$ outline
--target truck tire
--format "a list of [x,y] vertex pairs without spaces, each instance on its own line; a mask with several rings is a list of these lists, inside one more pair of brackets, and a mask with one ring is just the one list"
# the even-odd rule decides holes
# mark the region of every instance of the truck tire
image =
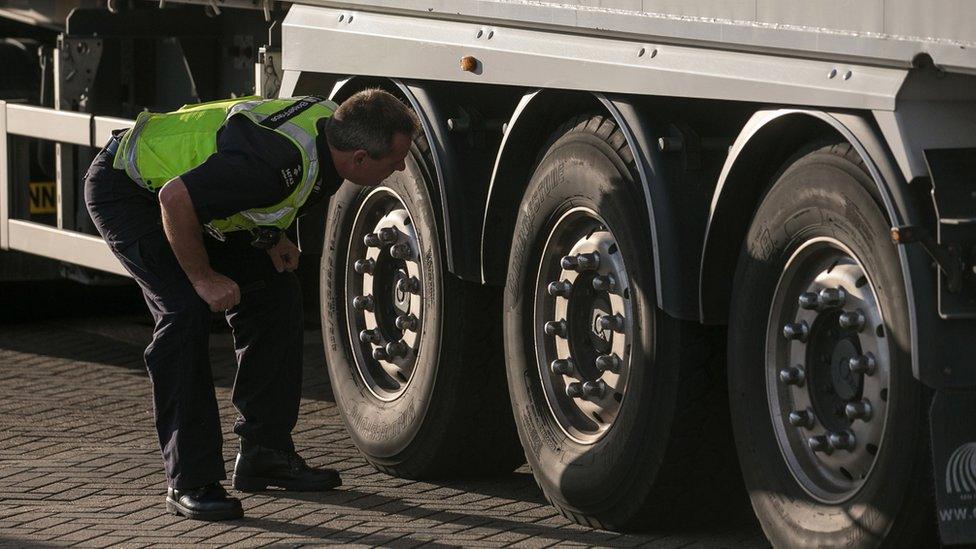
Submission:
[[690,517],[681,513],[697,505],[697,516],[706,521],[722,512],[710,506],[706,492],[717,494],[738,482],[724,392],[724,373],[709,356],[708,338],[700,326],[668,317],[656,305],[650,234],[632,153],[612,119],[593,115],[574,118],[556,131],[532,176],[518,212],[505,292],[504,327],[509,388],[518,431],[535,479],[549,501],[565,516],[583,525],[619,530],[644,528]]
[[331,200],[326,219],[320,279],[322,327],[327,365],[336,402],[348,432],[359,451],[378,470],[399,477],[421,479],[508,473],[524,462],[507,402],[500,331],[500,297],[496,290],[460,280],[447,271],[428,184],[432,179],[423,140],[414,144],[406,160],[406,170],[392,175],[378,187],[366,188],[346,182]]
[[860,157],[847,143],[814,145],[788,162],[756,210],[735,274],[729,325],[729,378],[732,421],[744,477],[755,511],[769,540],[777,547],[924,545],[935,529],[927,429],[928,396],[912,375],[908,304],[898,253],[889,236],[889,224],[873,192],[877,190]]

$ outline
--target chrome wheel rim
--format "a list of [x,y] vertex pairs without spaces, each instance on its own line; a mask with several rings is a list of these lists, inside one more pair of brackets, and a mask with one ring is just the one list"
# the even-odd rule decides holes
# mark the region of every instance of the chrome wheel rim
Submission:
[[537,366],[548,406],[557,423],[567,436],[582,444],[593,444],[602,438],[614,424],[623,402],[631,369],[631,342],[634,335],[633,308],[630,296],[630,279],[616,240],[608,226],[596,212],[587,208],[576,208],[562,215],[551,228],[540,258],[534,296],[533,326]]
[[376,398],[387,401],[396,400],[407,388],[412,378],[421,341],[425,283],[429,276],[419,261],[420,246],[412,219],[401,197],[389,188],[377,187],[361,203],[354,219],[347,255],[346,268],[345,308],[348,330],[357,370],[366,387]]
[[882,310],[869,275],[851,250],[833,238],[817,238],[806,243],[794,253],[787,263],[774,294],[766,335],[766,383],[769,411],[779,447],[793,477],[808,494],[821,502],[835,504],[846,500],[856,494],[872,471],[884,437],[889,399],[891,354]]

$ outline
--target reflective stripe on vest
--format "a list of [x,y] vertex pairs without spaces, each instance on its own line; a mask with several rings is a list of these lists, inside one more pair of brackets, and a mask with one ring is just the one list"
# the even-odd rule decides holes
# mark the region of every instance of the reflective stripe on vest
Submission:
[[[303,164],[303,178],[294,191],[283,201],[269,208],[253,209],[239,213],[224,220],[216,220],[210,223],[211,228],[220,233],[237,230],[246,230],[258,226],[276,226],[283,229],[290,225],[301,206],[312,192],[319,170],[316,142],[317,130],[314,123],[321,117],[330,115],[338,107],[333,103],[319,97],[310,96],[290,103],[279,100],[252,100],[235,104],[228,113],[228,118],[236,114],[242,114],[258,124],[284,135],[296,145],[301,153]],[[303,128],[301,122],[311,127]]]

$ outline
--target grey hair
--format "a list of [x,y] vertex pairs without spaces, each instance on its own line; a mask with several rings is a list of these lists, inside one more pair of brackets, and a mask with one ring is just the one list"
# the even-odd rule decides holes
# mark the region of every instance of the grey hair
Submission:
[[414,112],[392,94],[379,88],[372,88],[358,92],[342,102],[331,118],[327,119],[324,130],[328,143],[337,150],[345,151],[365,150],[374,160],[390,155],[394,134],[401,133],[413,139],[420,130],[419,120]]

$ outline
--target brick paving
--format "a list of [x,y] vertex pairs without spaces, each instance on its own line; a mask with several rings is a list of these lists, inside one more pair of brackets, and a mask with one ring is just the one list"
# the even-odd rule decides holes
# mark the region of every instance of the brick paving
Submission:
[[[45,319],[0,325],[0,546],[144,547],[149,546],[246,546],[324,544],[400,547],[426,546],[517,547],[571,546],[734,547],[765,546],[765,542],[755,524],[715,526],[709,531],[665,531],[642,535],[627,535],[581,527],[559,516],[546,502],[525,467],[502,478],[466,481],[418,482],[394,478],[375,471],[359,455],[343,430],[327,379],[318,331],[306,332],[306,376],[300,419],[294,436],[300,451],[310,463],[340,469],[345,483],[339,490],[319,494],[274,492],[241,495],[246,519],[212,524],[167,515],[164,508],[165,481],[154,433],[149,382],[142,363],[142,352],[151,330],[147,315],[131,314],[113,317]],[[234,416],[229,394],[235,372],[230,334],[214,333],[211,353],[225,434],[224,458],[231,473],[237,444],[230,430]]]

